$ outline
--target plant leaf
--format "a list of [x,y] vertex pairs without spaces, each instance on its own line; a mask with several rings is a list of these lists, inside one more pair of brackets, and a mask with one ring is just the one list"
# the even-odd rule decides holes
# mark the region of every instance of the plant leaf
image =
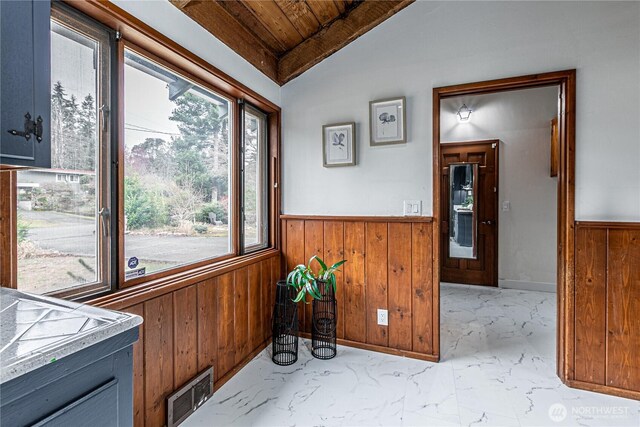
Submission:
[[344,259],[338,262],[337,262],[330,267],[330,269],[334,271],[341,266],[347,261],[345,260]]

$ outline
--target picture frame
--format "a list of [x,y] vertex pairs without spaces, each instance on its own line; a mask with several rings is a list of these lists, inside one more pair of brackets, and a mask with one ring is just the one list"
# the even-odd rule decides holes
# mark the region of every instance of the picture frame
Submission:
[[322,129],[323,135],[323,167],[333,167],[354,166],[356,163],[356,129],[355,122],[340,123],[323,125]]
[[399,97],[375,100],[369,102],[369,119],[370,141],[370,146],[379,146],[406,143],[407,139],[406,132],[406,97]]

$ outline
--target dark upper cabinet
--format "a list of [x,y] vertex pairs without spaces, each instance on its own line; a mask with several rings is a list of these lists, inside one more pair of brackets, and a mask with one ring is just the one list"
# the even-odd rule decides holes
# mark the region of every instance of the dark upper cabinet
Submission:
[[0,164],[7,165],[47,168],[51,167],[50,113],[51,109],[50,82],[50,17],[51,3],[47,1],[10,1],[0,0],[0,43],[1,47],[0,64]]

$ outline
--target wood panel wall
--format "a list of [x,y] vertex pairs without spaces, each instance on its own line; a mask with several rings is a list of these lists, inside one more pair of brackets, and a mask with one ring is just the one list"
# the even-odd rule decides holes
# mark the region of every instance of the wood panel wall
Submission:
[[596,390],[640,399],[640,223],[616,223],[578,222],[576,229],[575,335],[575,356],[574,379],[579,382],[593,385]]
[[210,366],[214,367],[216,390],[267,345],[271,332],[271,313],[274,295],[274,287],[280,272],[280,258],[276,255],[179,289],[124,307],[119,303],[103,306],[144,316],[139,340],[134,346],[134,425],[149,427],[163,426],[166,422],[166,398],[197,374]]
[[[438,333],[434,326],[434,312],[438,307],[432,281],[433,271],[432,223],[430,218],[376,217],[305,217],[282,215],[282,228],[283,276],[298,264],[305,263],[315,254],[321,255],[328,265],[344,258],[347,262],[337,277],[338,322],[337,327],[338,342],[342,344],[429,360],[437,360],[439,351],[434,344],[434,334]],[[300,310],[301,330],[310,334],[311,304]],[[388,326],[377,325],[377,312],[378,308],[389,310]]]

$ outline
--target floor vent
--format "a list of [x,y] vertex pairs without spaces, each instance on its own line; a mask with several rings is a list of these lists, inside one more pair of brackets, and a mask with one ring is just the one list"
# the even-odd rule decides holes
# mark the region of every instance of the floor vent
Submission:
[[183,421],[207,400],[213,393],[213,366],[206,370],[195,377],[184,386],[168,397],[167,402],[168,414],[167,423],[167,427],[173,427],[178,425]]

